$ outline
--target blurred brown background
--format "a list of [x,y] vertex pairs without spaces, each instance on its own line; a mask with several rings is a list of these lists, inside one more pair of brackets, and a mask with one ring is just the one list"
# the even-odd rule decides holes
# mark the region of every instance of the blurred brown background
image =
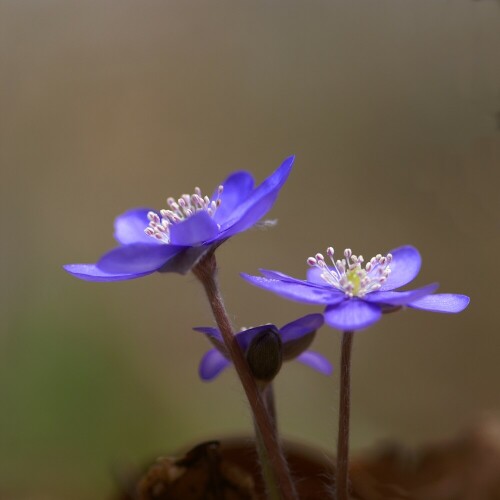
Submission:
[[[0,498],[40,500],[104,498],[111,488],[111,468],[127,462],[137,462],[195,441],[250,431],[251,424],[241,391],[231,371],[212,384],[199,382],[196,366],[208,343],[190,327],[213,324],[200,288],[191,276],[157,275],[125,283],[93,284],[75,280],[61,270],[63,263],[92,262],[112,246],[113,217],[133,206],[163,207],[165,198],[190,191],[196,184],[209,193],[233,169],[250,169],[260,182],[289,154],[297,154],[295,168],[270,216],[280,222],[271,232],[250,231],[231,240],[219,250],[220,278],[236,326],[273,322],[281,324],[318,309],[292,303],[246,285],[237,273],[265,267],[303,276],[306,257],[333,244],[369,256],[409,242],[420,248],[425,263],[416,284],[441,281],[441,290],[471,295],[470,309],[457,317],[410,311],[390,316],[355,339],[352,446],[359,450],[391,437],[409,445],[450,435],[482,413],[500,411],[499,261],[500,95],[500,7],[495,1],[294,0],[252,1],[0,1],[0,136],[2,225],[0,307]],[[296,363],[285,366],[277,383],[280,419],[284,435],[332,449],[335,443],[337,376],[329,380]],[[336,363],[339,352],[339,333],[324,327],[314,345]]]

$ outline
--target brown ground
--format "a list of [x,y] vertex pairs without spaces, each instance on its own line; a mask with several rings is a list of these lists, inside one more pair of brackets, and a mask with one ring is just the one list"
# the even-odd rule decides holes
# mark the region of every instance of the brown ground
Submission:
[[[380,448],[373,453],[355,459],[351,465],[352,499],[362,500],[500,500],[500,423],[495,421],[485,421],[473,427],[452,441],[429,445],[416,452],[403,449],[397,445]],[[216,442],[203,443],[192,449],[182,458],[159,458],[127,485],[115,500],[253,500],[263,497],[263,488],[256,465],[256,456],[250,441],[238,440],[227,440],[220,444]],[[290,466],[298,480],[298,487],[301,500],[313,500],[333,498],[329,491],[334,470],[331,462],[325,455],[290,444],[288,451]]]

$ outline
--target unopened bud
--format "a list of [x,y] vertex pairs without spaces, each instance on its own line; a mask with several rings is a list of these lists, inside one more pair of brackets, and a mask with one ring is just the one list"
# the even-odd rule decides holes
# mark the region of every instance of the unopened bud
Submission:
[[280,370],[283,360],[283,351],[281,338],[276,328],[271,327],[262,331],[253,338],[246,352],[246,358],[252,373],[256,380],[266,382],[271,382]]

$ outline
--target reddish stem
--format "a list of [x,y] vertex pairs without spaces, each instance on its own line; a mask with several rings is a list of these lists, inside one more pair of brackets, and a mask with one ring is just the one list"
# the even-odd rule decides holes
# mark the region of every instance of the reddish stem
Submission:
[[349,496],[348,462],[349,458],[349,432],[350,410],[350,383],[351,355],[354,331],[345,331],[342,337],[341,360],[340,389],[339,416],[338,443],[335,487],[336,493],[335,500],[348,500]]
[[279,489],[283,500],[299,500],[290,474],[288,466],[279,441],[275,433],[275,428],[264,404],[255,381],[251,373],[247,362],[235,336],[216,282],[217,263],[214,254],[210,253],[206,256],[193,268],[193,272],[204,287],[215,319],[224,341],[226,349],[240,379],[248,400],[267,455],[272,469],[277,480]]

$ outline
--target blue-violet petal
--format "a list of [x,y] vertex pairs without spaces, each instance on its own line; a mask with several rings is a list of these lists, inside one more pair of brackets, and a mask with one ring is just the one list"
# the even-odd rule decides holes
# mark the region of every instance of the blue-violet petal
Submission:
[[406,305],[416,300],[431,294],[438,289],[438,283],[433,283],[417,289],[399,292],[397,291],[376,292],[368,293],[363,299],[369,302],[399,306]]
[[119,243],[123,245],[134,243],[160,243],[144,233],[144,231],[148,226],[150,222],[146,215],[152,210],[147,208],[135,208],[137,209],[132,209],[120,215],[115,219],[114,226],[115,231],[114,236]]
[[247,200],[239,205],[234,211],[231,217],[220,227],[225,237],[228,237],[245,230],[252,226],[257,222],[270,210],[276,199],[281,188],[287,179],[293,164],[294,156],[286,159],[276,171],[254,190]]
[[99,282],[108,282],[129,280],[139,278],[150,274],[154,272],[154,269],[153,271],[138,273],[113,273],[104,271],[100,269],[94,264],[70,264],[62,266],[66,271],[73,276],[86,281]]
[[323,314],[311,314],[300,318],[285,325],[280,330],[281,336],[283,343],[295,340],[301,337],[317,330],[324,324]]
[[[396,289],[405,285],[412,281],[418,274],[421,266],[421,256],[417,249],[413,246],[407,245],[395,249],[390,252],[392,255],[392,261],[390,265],[391,272],[386,282],[381,286],[380,291],[387,291]],[[376,269],[371,272],[376,272]]]
[[324,314],[325,322],[329,325],[343,331],[353,331],[365,328],[375,323],[381,318],[382,314],[381,308],[377,304],[373,304],[357,299],[351,299],[345,301],[340,304],[327,307]]
[[335,304],[345,300],[345,294],[334,289],[321,288],[314,286],[310,286],[307,284],[283,281],[256,276],[252,276],[242,273],[241,276],[250,283],[261,288],[266,289],[283,297],[305,303],[322,305]]
[[217,239],[219,231],[217,224],[211,216],[205,211],[200,211],[183,221],[179,223],[172,224],[170,228],[170,241],[172,245],[188,246],[199,245],[210,240]]
[[147,273],[155,271],[161,267],[171,258],[183,249],[173,245],[166,245],[135,243],[128,245],[120,246],[106,253],[96,264],[99,269],[107,273],[118,274]]
[[194,327],[193,330],[202,333],[206,335],[206,336],[213,337],[221,341],[223,341],[222,335],[218,329],[213,327]]
[[[321,273],[322,275],[324,271],[320,269],[317,267],[311,267],[307,269],[307,280],[312,283],[319,285],[325,285],[326,281],[322,278]],[[333,267],[329,267],[327,268],[334,271]]]
[[211,349],[205,354],[200,362],[199,369],[199,374],[200,378],[206,381],[212,380],[216,377],[226,368],[230,365],[230,361],[225,358],[219,351],[215,349]]
[[311,281],[298,279],[280,272],[271,270],[263,269],[259,269],[259,272],[266,278],[295,283],[302,284],[313,287],[317,286],[322,287],[328,286],[324,280],[322,283],[311,283]]
[[459,294],[436,294],[434,295],[430,295],[409,303],[408,306],[412,308],[435,312],[448,313],[458,313],[464,310],[468,305],[470,301],[470,297]]
[[[220,224],[232,217],[234,210],[252,194],[254,182],[253,176],[248,172],[240,171],[232,174],[222,183],[223,187],[222,195],[220,196],[221,204],[218,208],[214,216],[214,220]],[[211,199],[216,200],[218,195],[218,191],[217,189]]]
[[331,364],[325,357],[320,354],[316,352],[311,351],[307,351],[298,356],[296,359],[302,363],[306,365],[327,376],[332,374],[333,368]]

